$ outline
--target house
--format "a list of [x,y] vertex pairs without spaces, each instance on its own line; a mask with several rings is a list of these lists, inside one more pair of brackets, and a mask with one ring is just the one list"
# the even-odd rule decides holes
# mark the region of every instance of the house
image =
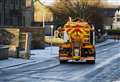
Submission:
[[53,26],[53,13],[48,9],[50,8],[48,8],[44,5],[38,0],[34,1],[34,5],[33,3],[34,9],[34,14],[32,26],[39,26],[45,28],[45,33],[46,35],[50,35],[51,33],[51,28],[49,27]]
[[[0,13],[0,26],[27,26],[25,25],[30,26],[31,24],[32,19],[31,21],[32,18],[32,7],[30,5],[32,2],[32,0],[0,0],[0,11],[3,11],[1,12]],[[29,5],[29,9],[28,7]]]
[[120,10],[117,10],[115,13],[115,14],[113,18],[112,29],[120,29]]

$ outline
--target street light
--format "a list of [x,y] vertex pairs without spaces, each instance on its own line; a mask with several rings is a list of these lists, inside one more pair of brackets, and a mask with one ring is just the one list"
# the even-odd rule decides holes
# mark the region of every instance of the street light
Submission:
[[52,46],[53,34],[53,30],[54,26],[52,25],[50,26],[51,30],[51,56],[52,54]]
[[[45,9],[43,5],[43,13],[42,18],[43,24],[43,28],[45,28]],[[45,1],[46,0],[43,0],[42,4],[43,3],[44,5]]]
[[98,29],[99,34],[101,31],[101,29]]

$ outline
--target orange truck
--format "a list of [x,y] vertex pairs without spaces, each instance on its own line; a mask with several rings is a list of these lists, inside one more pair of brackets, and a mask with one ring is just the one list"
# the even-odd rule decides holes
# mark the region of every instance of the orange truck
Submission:
[[[58,36],[56,33],[54,38],[51,39],[53,40],[45,41],[49,43],[52,42],[54,44],[60,45],[59,46],[59,57],[60,63],[65,63],[69,61],[73,62],[77,62],[77,61],[90,63],[94,64],[95,62],[96,49],[95,48],[95,36],[94,27],[90,25],[86,22],[82,20],[78,19],[74,21],[70,20],[65,24],[63,28],[57,30]],[[60,35],[62,36],[59,36]]]

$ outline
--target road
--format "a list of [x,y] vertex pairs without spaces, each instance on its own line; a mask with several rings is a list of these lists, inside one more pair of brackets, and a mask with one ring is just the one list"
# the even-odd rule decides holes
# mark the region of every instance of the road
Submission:
[[89,64],[77,63],[59,64],[58,58],[56,57],[50,59],[44,62],[38,63],[31,65],[26,66],[14,69],[0,69],[0,82],[120,82],[120,47],[120,42],[116,41],[112,41],[109,43],[107,43],[103,45],[97,47],[96,50],[97,55],[96,56],[96,64]]

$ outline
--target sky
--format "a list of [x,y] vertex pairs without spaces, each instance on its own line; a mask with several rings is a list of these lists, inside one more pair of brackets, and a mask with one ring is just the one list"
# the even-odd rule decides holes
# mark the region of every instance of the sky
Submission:
[[[104,1],[114,5],[120,5],[120,0],[102,0]],[[53,4],[55,0],[40,0],[43,4],[48,5],[52,5]]]
[[53,4],[55,0],[41,0],[39,1],[46,5],[52,5]]
[[[120,5],[120,0],[106,0],[107,2],[111,4],[118,5]],[[104,1],[105,1],[105,0],[104,0]]]

